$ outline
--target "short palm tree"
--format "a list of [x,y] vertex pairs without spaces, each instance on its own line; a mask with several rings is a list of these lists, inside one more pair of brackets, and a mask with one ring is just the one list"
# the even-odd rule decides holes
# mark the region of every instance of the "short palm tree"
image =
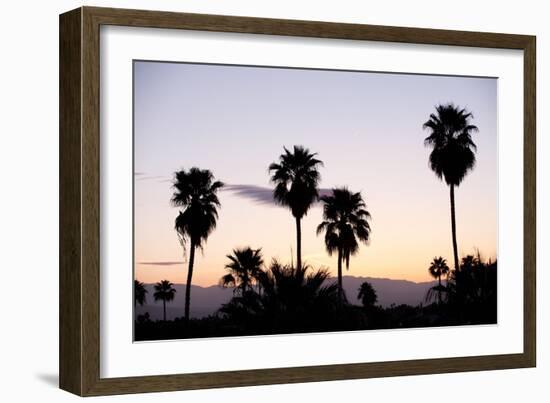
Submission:
[[377,301],[377,295],[375,290],[369,282],[365,281],[360,286],[357,299],[360,300],[365,308],[374,306]]
[[300,269],[288,265],[284,265],[274,260],[258,279],[263,293],[247,292],[245,296],[236,295],[226,304],[222,305],[220,312],[233,323],[238,323],[245,328],[249,328],[262,333],[285,332],[290,332],[318,330],[330,325],[331,318],[335,318],[338,304],[336,284],[327,281],[330,275],[327,269],[313,270],[310,266],[305,266]]
[[189,322],[190,299],[192,279],[194,266],[195,250],[203,247],[208,237],[216,226],[220,204],[217,193],[223,186],[222,182],[215,180],[213,175],[210,171],[193,167],[187,171],[183,170],[176,172],[173,186],[175,190],[171,200],[173,205],[181,208],[175,222],[175,227],[181,244],[185,250],[187,244],[189,244],[188,271],[187,276],[185,302],[185,322]]
[[163,280],[155,284],[154,289],[155,290],[154,295],[154,300],[157,301],[161,300],[163,303],[163,320],[166,321],[166,302],[169,302],[173,300],[176,292],[176,288],[173,288],[173,283],[167,280]]
[[443,287],[441,281],[441,277],[448,275],[450,270],[445,259],[442,257],[434,257],[429,267],[429,273],[433,278],[438,280],[437,292],[438,294],[438,303],[441,304],[442,300],[441,296],[443,291]]
[[478,131],[477,127],[471,123],[472,113],[451,104],[436,106],[436,113],[432,113],[427,121],[423,124],[423,128],[429,130],[430,134],[425,140],[425,145],[432,148],[429,158],[430,167],[435,173],[438,178],[443,179],[450,188],[451,220],[452,239],[454,258],[454,269],[458,271],[459,265],[458,250],[456,232],[455,201],[455,187],[459,186],[467,174],[475,165],[476,160],[475,156],[476,146],[472,139],[472,133]]
[[259,274],[262,270],[263,263],[263,258],[261,253],[261,249],[253,249],[249,247],[239,249],[234,249],[231,255],[227,255],[229,262],[225,267],[229,272],[221,278],[220,283],[223,287],[235,287],[235,290],[240,290],[241,295],[245,294],[247,289],[251,289]]
[[146,295],[148,292],[146,288],[144,283],[137,280],[134,280],[134,303],[135,307],[138,303],[141,307],[146,301]]
[[360,192],[354,193],[345,188],[334,188],[331,195],[321,197],[323,204],[323,222],[317,226],[317,234],[325,233],[325,245],[327,252],[331,257],[333,253],[337,253],[338,280],[338,293],[341,304],[344,298],[343,294],[342,277],[342,263],[345,262],[347,270],[349,267],[350,256],[355,255],[359,249],[359,241],[367,244],[370,238],[371,230],[369,222],[371,216],[362,197]]
[[296,249],[296,267],[299,271],[302,267],[301,250],[301,219],[306,214],[313,203],[317,201],[318,197],[318,184],[320,180],[320,174],[318,170],[323,163],[314,157],[318,154],[312,153],[306,148],[294,145],[293,152],[284,147],[284,153],[280,155],[278,163],[273,163],[268,167],[271,174],[271,181],[276,185],[273,193],[275,201],[291,210],[292,214],[295,219],[296,225],[297,244]]

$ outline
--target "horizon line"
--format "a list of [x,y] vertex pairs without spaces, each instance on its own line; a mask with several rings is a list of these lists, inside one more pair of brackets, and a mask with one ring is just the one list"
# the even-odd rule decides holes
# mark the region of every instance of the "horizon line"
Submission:
[[[385,280],[392,281],[403,281],[412,283],[417,284],[422,284],[426,283],[437,282],[437,280],[415,281],[407,279],[401,278],[376,277],[364,276],[344,275],[343,278],[348,277],[363,279]],[[216,286],[223,288],[235,288],[233,287],[223,287],[218,284],[213,284],[204,286],[202,285],[192,283],[191,285],[203,288],[208,288]],[[157,283],[151,282],[144,282],[145,285],[153,285]],[[178,283],[171,283],[174,285],[180,285],[184,286],[187,283]],[[337,276],[331,276],[327,278],[327,280],[332,279],[337,279]],[[135,280],[140,281],[136,278]],[[445,279],[441,281],[446,281]],[[161,281],[163,280],[158,280]]]

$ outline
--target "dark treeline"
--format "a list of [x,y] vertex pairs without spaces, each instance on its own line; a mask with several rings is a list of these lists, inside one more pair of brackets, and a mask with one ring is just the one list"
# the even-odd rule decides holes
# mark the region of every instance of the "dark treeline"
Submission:
[[[342,283],[342,267],[349,269],[351,257],[358,253],[361,244],[368,245],[371,237],[371,215],[361,193],[352,191],[344,186],[333,188],[329,195],[319,197],[320,169],[324,164],[316,155],[300,145],[287,149],[268,167],[275,202],[288,209],[294,218],[296,237],[296,261],[290,264],[273,261],[268,264],[264,262],[261,248],[255,249],[248,247],[233,250],[227,257],[226,272],[220,279],[220,286],[234,288],[234,297],[213,315],[202,319],[190,318],[191,287],[197,249],[203,250],[210,234],[215,230],[221,204],[216,193],[225,185],[208,170],[194,167],[176,172],[173,187],[172,204],[179,208],[174,227],[187,258],[187,275],[184,317],[166,321],[166,305],[174,299],[175,290],[169,281],[163,280],[155,285],[154,299],[163,303],[164,320],[152,322],[147,314],[138,316],[135,323],[135,339],[142,340],[296,333],[496,323],[496,290],[497,262],[484,261],[479,254],[459,259],[456,226],[455,190],[474,167],[476,147],[471,136],[478,128],[471,124],[472,114],[451,104],[437,106],[423,127],[431,132],[424,142],[430,148],[429,165],[439,179],[443,179],[450,189],[451,234],[453,253],[453,270],[449,268],[445,259],[436,256],[428,267],[429,274],[438,281],[426,296],[426,304],[415,306],[404,305],[385,307],[378,306],[376,290],[367,282],[363,283],[355,295],[345,295]],[[322,204],[323,220],[317,227],[317,235],[323,235],[326,252],[336,258],[337,280],[332,282],[327,268],[314,268],[302,262],[302,220],[316,201]],[[143,284],[135,280],[135,304],[143,305],[147,297]]]
[[[496,324],[497,282],[497,262],[485,261],[479,256],[465,256],[459,265],[459,270],[449,270],[448,278],[432,288],[426,296],[426,305],[411,306],[407,305],[393,305],[385,308],[378,305],[376,292],[368,282],[364,282],[354,296],[345,296],[342,304],[339,296],[337,282],[330,280],[327,269],[315,270],[307,266],[301,270],[273,261],[265,271],[254,265],[247,266],[245,261],[231,261],[228,265],[234,280],[225,284],[234,287],[234,297],[214,315],[200,319],[191,319],[186,327],[183,317],[170,321],[152,321],[143,315],[136,321],[136,340],[278,334],[401,328],[486,324]],[[247,262],[262,260],[259,251],[248,248],[236,252],[233,257],[240,256],[245,258],[254,257]],[[221,281],[227,281],[229,277],[225,275]]]

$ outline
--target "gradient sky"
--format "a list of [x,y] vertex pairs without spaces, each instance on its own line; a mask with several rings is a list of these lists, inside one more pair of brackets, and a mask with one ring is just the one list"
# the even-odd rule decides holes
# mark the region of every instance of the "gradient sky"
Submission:
[[[320,188],[343,186],[362,193],[372,217],[372,236],[369,246],[363,245],[345,274],[417,281],[430,280],[427,269],[432,258],[441,255],[452,265],[449,189],[428,167],[429,150],[422,143],[428,133],[421,128],[436,104],[452,102],[473,112],[473,122],[481,130],[473,136],[478,147],[476,167],[456,191],[458,248],[460,256],[472,253],[478,248],[485,258],[495,258],[497,246],[497,79],[294,69],[145,62],[134,62],[135,194],[135,272],[138,279],[147,283],[168,279],[175,283],[184,283],[187,271],[184,255],[173,227],[178,210],[170,205],[172,176],[175,171],[195,166],[212,171],[216,178],[231,186],[220,193],[221,208],[217,227],[208,240],[203,252],[196,255],[193,283],[205,286],[215,284],[225,272],[226,256],[234,247],[261,247],[266,261],[276,258],[289,263],[295,250],[295,224],[289,210],[253,198],[269,187],[268,165],[277,160],[284,146],[302,145],[317,153],[322,162]],[[322,236],[316,236],[315,229],[321,219],[321,207],[315,206],[302,221],[303,260],[316,267],[325,266],[336,274],[336,257],[329,257],[325,251]]]

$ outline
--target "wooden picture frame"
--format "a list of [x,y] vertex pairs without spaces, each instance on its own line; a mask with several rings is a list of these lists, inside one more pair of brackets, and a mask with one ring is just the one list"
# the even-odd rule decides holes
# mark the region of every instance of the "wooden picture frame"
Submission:
[[[60,333],[60,388],[82,396],[102,395],[319,381],[530,367],[536,365],[536,312],[535,308],[536,236],[536,196],[535,130],[536,97],[535,58],[536,48],[534,36],[364,25],[164,12],[84,7],[60,15]],[[100,180],[99,115],[99,30],[101,25],[113,25],[325,38],[524,50],[524,68],[524,246],[524,304],[523,353],[400,361],[201,373],[115,378],[100,378],[99,249],[100,242],[99,187]]]

